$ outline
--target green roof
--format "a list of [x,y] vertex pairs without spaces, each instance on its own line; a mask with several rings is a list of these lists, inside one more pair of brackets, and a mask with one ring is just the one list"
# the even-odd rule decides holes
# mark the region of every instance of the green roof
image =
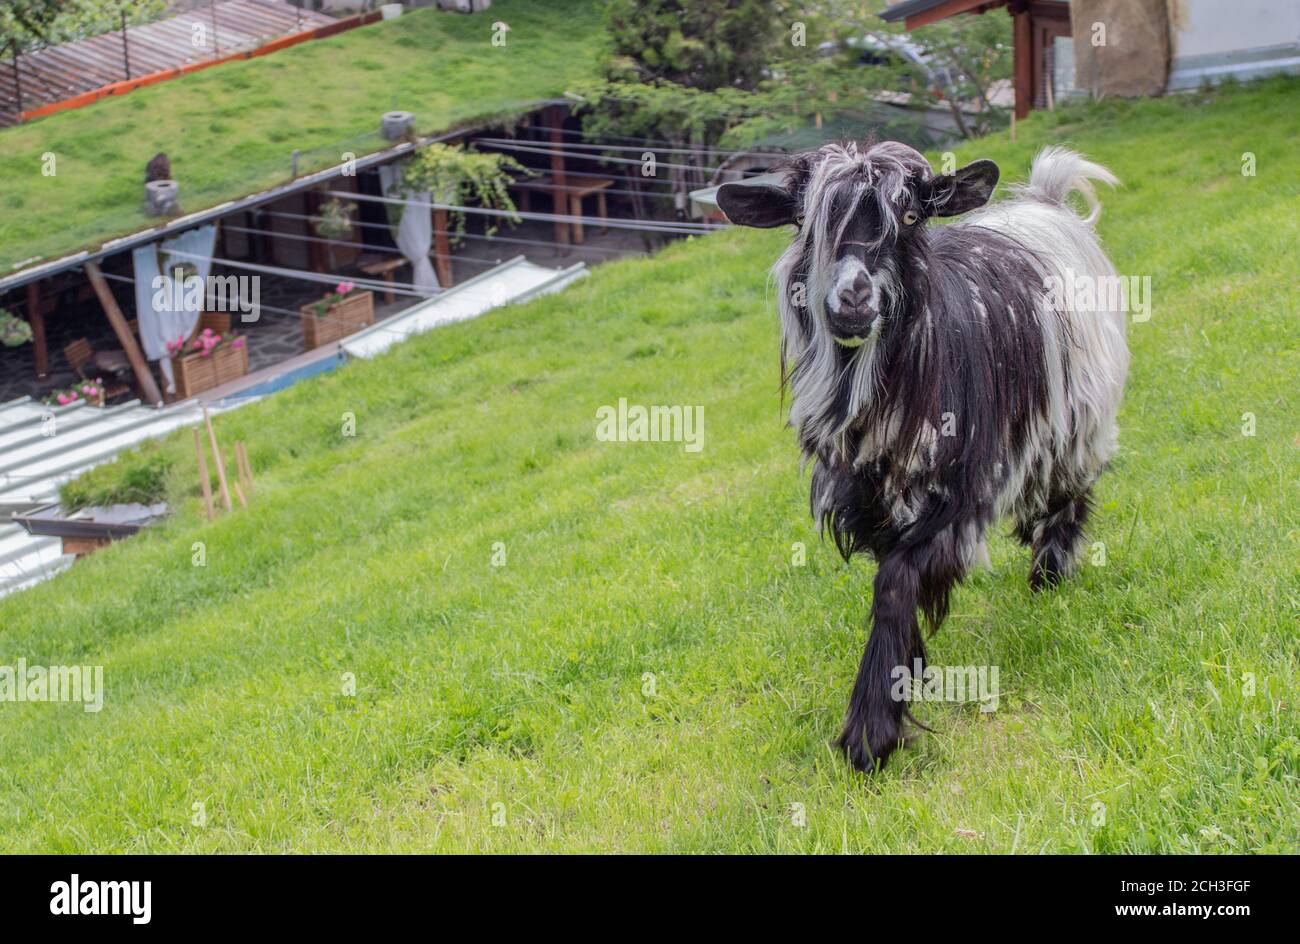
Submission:
[[[251,60],[230,63],[0,131],[0,277],[158,224],[142,214],[144,166],[159,150],[168,153],[186,214],[291,181],[291,154],[300,149],[299,175],[339,163],[345,150],[360,156],[390,146],[377,133],[381,113],[397,108],[415,113],[417,132],[430,135],[489,117],[522,113],[537,101],[562,95],[569,83],[592,76],[603,31],[595,0],[497,0],[488,12],[469,16],[426,9]],[[492,45],[494,22],[509,25],[504,46]],[[42,175],[45,154],[54,154],[56,175]]]

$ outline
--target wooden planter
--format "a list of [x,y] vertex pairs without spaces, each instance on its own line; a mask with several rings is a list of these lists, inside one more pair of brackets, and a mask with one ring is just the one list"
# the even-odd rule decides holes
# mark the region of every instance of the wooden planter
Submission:
[[312,304],[300,308],[305,351],[309,351],[327,343],[338,340],[372,324],[374,320],[373,294],[369,291],[361,291],[353,294],[328,308],[325,316],[318,316]]
[[242,377],[248,373],[248,351],[246,342],[238,348],[227,345],[219,348],[206,358],[198,353],[189,354],[172,360],[178,399],[184,399]]

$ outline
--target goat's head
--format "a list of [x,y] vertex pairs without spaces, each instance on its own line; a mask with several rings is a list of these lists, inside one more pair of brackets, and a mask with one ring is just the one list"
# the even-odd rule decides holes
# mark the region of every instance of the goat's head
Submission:
[[935,176],[921,153],[896,141],[871,145],[833,143],[795,157],[783,168],[785,179],[781,185],[727,183],[718,190],[718,205],[733,224],[764,228],[794,223],[798,230],[793,243],[777,266],[787,343],[797,357],[822,334],[845,347],[856,347],[878,336],[884,319],[901,308],[911,264],[923,248],[925,223],[933,216],[954,216],[987,203],[1000,175],[995,163],[982,159],[948,174]]

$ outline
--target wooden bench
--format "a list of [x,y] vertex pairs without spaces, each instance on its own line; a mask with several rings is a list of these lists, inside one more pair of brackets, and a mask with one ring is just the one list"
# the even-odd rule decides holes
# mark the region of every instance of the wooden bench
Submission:
[[[392,286],[395,282],[394,274],[396,270],[408,262],[402,255],[390,256],[382,256],[377,254],[369,253],[358,257],[357,262],[359,270],[368,276],[382,278],[387,285]],[[395,302],[395,293],[390,289],[386,289],[384,293],[384,302],[389,303]]]

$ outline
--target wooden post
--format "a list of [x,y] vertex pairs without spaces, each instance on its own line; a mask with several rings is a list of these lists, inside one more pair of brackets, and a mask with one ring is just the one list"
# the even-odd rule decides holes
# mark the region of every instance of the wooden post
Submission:
[[153,405],[162,405],[163,397],[140,349],[116,302],[98,265],[89,261],[85,266],[85,270],[119,342],[127,356],[145,399]]
[[242,508],[247,508],[248,504],[247,500],[241,488],[240,483],[237,481],[232,483],[235,494],[239,501]]
[[440,285],[443,289],[451,287],[453,283],[453,275],[451,261],[451,253],[448,232],[448,220],[447,211],[443,209],[433,209],[433,216],[435,251],[435,264]]
[[1017,4],[1008,8],[1013,17],[1013,77],[1015,97],[1014,114],[1017,119],[1025,119],[1032,107],[1034,95],[1033,80],[1033,35],[1031,13],[1027,4]]
[[206,514],[209,521],[213,520],[215,516],[210,480],[200,431],[197,427],[193,429],[199,473]]
[[240,482],[249,495],[256,493],[252,478],[251,468],[248,461],[246,448],[242,441],[236,441],[235,446],[235,455],[238,475]]
[[[330,244],[314,241],[308,241],[308,247],[311,270],[318,273],[323,273],[327,271],[326,255],[326,246]],[[306,216],[317,217],[324,202],[321,193],[317,190],[309,190],[306,194]],[[320,234],[314,231],[313,224],[309,220],[304,222],[305,235],[318,238]]]
[[[557,188],[552,193],[553,214],[562,218],[568,211],[566,188],[567,182],[564,155],[559,153],[551,153],[550,160],[552,184]],[[563,109],[558,106],[552,106],[548,111],[547,121],[551,128],[550,135],[551,147],[553,151],[562,150],[564,142],[562,133]],[[554,225],[556,242],[566,244],[570,243],[570,233],[568,223],[561,219],[557,219]]]
[[35,369],[37,379],[44,379],[48,374],[48,353],[45,329],[44,314],[41,307],[41,297],[39,280],[27,284],[27,301],[28,321],[31,326]]
[[16,94],[16,112],[18,121],[22,121],[23,103],[23,97],[21,77],[18,62],[18,45],[16,40],[11,40],[12,65]]
[[203,415],[209,438],[212,452],[217,469],[219,489],[224,509],[228,512],[233,510],[231,495],[226,476],[221,452],[215,435],[215,431],[210,419],[206,404],[203,408]]

